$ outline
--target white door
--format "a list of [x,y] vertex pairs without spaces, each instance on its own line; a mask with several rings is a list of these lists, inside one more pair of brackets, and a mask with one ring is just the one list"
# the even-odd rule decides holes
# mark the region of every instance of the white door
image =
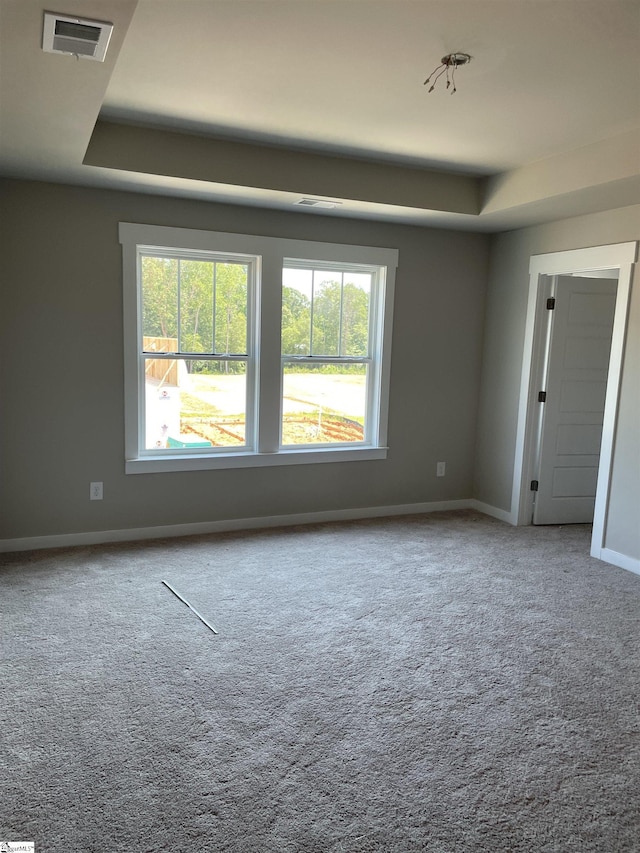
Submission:
[[542,420],[538,460],[538,486],[534,501],[533,524],[589,523],[593,521],[605,398],[617,287],[617,280],[558,276],[553,309],[545,388],[546,399],[542,403]]

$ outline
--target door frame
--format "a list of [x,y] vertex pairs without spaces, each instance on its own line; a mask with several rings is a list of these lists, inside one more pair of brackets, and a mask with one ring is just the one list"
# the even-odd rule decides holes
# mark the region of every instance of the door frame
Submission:
[[638,242],[628,242],[531,256],[529,270],[530,278],[519,401],[510,521],[516,525],[531,525],[533,495],[530,486],[537,459],[537,442],[540,418],[538,393],[542,388],[547,347],[548,316],[546,310],[546,302],[555,276],[609,269],[618,269],[619,273],[604,413],[602,440],[596,494],[591,551],[592,556],[600,557],[603,547],[609,496],[614,439],[618,409],[622,363],[626,339],[626,331],[633,267],[636,260]]

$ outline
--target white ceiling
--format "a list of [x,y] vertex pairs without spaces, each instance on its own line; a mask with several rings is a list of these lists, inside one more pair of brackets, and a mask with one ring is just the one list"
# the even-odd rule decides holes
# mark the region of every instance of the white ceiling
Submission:
[[[493,230],[640,202],[640,2],[633,0],[257,0],[24,0],[0,0],[0,174],[288,208],[301,194],[340,200],[339,209],[309,215],[355,215],[483,230]],[[104,64],[45,54],[40,49],[44,5],[50,10],[114,22],[114,35]],[[454,50],[472,54],[472,62],[456,72],[457,93],[451,96],[440,83],[431,95],[423,82],[444,55]],[[164,129],[197,135],[204,160],[219,163],[217,169],[188,167],[177,151],[183,137],[153,134]],[[317,179],[306,181],[277,169],[273,159],[283,146],[309,156],[299,167]],[[230,140],[252,143],[236,147],[237,168],[225,173],[220,143]],[[110,138],[83,162],[97,118]],[[131,125],[143,127],[146,156],[131,157]],[[452,202],[443,203],[434,182],[450,181]],[[339,184],[337,158],[347,157],[350,179]],[[414,195],[393,192],[404,181],[415,185]],[[388,164],[386,170],[366,170],[362,160]],[[244,180],[237,175],[252,174],[259,161],[264,173]]]

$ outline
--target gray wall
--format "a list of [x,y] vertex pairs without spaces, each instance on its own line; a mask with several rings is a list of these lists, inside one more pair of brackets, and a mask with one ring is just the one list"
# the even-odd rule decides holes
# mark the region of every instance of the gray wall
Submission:
[[[529,282],[529,261],[530,255],[640,240],[640,205],[496,235],[492,242],[487,300],[474,493],[477,499],[499,509],[510,510],[515,451],[517,416]],[[627,343],[624,359],[618,426],[615,443],[609,518],[605,541],[606,547],[632,557],[640,559],[640,390],[640,278],[636,272],[631,298]]]
[[[0,182],[3,214],[0,259],[1,304],[0,333],[3,346],[0,380],[0,539],[254,517],[471,497],[489,238],[483,235],[219,205],[202,202],[9,180]],[[136,222],[398,248],[400,255],[396,289],[389,426],[390,456],[384,461],[162,474],[124,475],[123,429],[122,278],[117,226],[120,220]],[[89,481],[104,481],[104,501],[88,501]],[[447,477],[436,480],[434,467],[439,460],[447,461]]]

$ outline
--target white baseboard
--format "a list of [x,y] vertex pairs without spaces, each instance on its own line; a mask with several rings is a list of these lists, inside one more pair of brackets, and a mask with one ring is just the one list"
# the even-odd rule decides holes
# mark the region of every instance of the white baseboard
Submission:
[[627,570],[636,574],[640,575],[640,560],[620,553],[610,549],[602,548],[599,555],[593,554],[592,555],[603,561]]
[[469,507],[477,511],[512,525],[516,526],[516,521],[513,520],[512,513],[474,499],[469,501]]
[[261,528],[295,526],[304,524],[427,513],[472,508],[473,501],[465,499],[449,501],[420,503],[315,512],[170,525],[138,528],[98,531],[0,540],[0,553],[140,540],[176,537]]

